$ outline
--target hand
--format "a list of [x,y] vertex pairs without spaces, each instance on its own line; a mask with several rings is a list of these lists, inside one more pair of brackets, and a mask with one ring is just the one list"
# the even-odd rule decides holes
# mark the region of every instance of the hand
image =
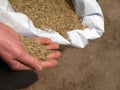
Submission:
[[[40,71],[41,70],[46,67],[51,67],[57,64],[56,58],[59,58],[61,55],[59,51],[57,51],[54,53],[50,54],[50,60],[48,61],[41,61],[34,57],[25,52],[20,41],[19,40],[19,34],[14,31],[9,27],[0,23],[0,57],[3,58],[4,61],[9,65],[11,69],[16,70],[27,70],[31,69]],[[42,44],[46,44],[48,46],[45,48],[53,50],[55,49],[55,50],[59,48],[59,44],[55,43],[53,43],[50,39],[46,38],[37,38],[37,40],[39,40]]]

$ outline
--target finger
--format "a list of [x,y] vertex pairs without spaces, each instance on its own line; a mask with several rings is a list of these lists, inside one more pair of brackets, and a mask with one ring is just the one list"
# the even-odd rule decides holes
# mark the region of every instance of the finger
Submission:
[[49,67],[51,67],[57,65],[57,61],[53,59],[52,60],[42,61],[41,63],[44,68]]
[[47,57],[52,58],[58,58],[62,55],[61,54],[59,51],[55,51],[53,52]]
[[46,49],[59,49],[59,44],[57,43],[51,43],[51,44],[46,46]]
[[18,60],[28,66],[32,68],[33,69],[40,71],[42,70],[42,66],[41,61],[34,57],[26,53],[22,54],[22,56],[21,58],[20,56]]
[[[12,28],[4,24],[0,23],[0,26],[3,30],[7,30],[7,33],[11,34],[15,36],[18,38],[19,35],[18,35],[19,34],[14,31]],[[8,32],[8,31],[10,31]],[[10,33],[9,32],[10,32]]]
[[52,43],[51,39],[47,38],[34,38],[37,40],[41,43],[44,44],[51,44]]
[[12,70],[31,70],[31,68],[21,63],[16,60],[7,60],[6,62],[10,67]]

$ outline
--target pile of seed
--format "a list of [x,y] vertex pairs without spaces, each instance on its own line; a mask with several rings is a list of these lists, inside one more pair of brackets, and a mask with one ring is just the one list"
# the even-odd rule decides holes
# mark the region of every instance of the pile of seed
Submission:
[[72,2],[71,4],[70,0],[9,0],[11,4],[15,11],[24,13],[25,14],[32,20],[36,27],[46,31],[51,30],[59,32],[63,37],[68,38],[67,35],[67,31],[70,31],[74,29],[84,29],[85,27],[81,22],[79,17],[76,14],[73,7]]
[[45,60],[43,61],[48,60],[48,55],[49,55],[51,51],[46,49],[45,46],[38,41],[37,41],[32,38],[30,38],[20,37],[20,40],[23,46],[25,51],[26,51],[31,55],[39,59],[40,60]]

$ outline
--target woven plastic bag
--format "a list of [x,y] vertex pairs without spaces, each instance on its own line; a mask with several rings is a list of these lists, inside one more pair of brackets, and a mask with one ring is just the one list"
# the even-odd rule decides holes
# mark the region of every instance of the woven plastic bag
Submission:
[[104,20],[103,15],[101,9],[99,5],[96,1],[97,0],[72,0],[72,1],[76,14],[82,19],[82,23],[88,26],[89,27],[83,30],[78,29],[67,32],[67,34],[71,40],[71,42],[66,39],[57,32],[53,31],[51,31],[47,32],[39,29],[35,27],[32,21],[25,15],[24,14],[15,12],[12,8],[9,2],[9,0],[0,0],[0,22],[1,22],[9,26],[15,30],[17,32],[25,36],[30,37],[47,37],[51,39],[52,39],[52,41],[56,42],[63,45],[70,45],[75,47],[84,48],[89,42],[89,40],[94,40],[92,39],[100,38],[102,35],[104,31]]

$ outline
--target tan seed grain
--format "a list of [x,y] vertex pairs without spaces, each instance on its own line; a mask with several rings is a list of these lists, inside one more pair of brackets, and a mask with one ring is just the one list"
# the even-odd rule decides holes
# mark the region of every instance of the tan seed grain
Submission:
[[76,14],[73,7],[71,2],[69,1],[71,0],[9,0],[11,4],[15,11],[24,13],[25,14],[30,18],[31,18],[31,19],[35,25],[37,27],[41,29],[46,31],[50,29],[51,30],[57,31],[58,32],[64,37],[68,39],[67,32],[72,30],[75,29],[84,29],[85,27],[81,22],[79,17]]
[[50,53],[51,52],[53,51],[49,50],[48,50],[44,47],[46,46],[37,41],[32,38],[30,38],[20,37],[20,40],[23,46],[23,47],[25,50],[26,51],[31,55],[39,59],[40,60],[44,60],[44,61],[49,59],[48,56]]

